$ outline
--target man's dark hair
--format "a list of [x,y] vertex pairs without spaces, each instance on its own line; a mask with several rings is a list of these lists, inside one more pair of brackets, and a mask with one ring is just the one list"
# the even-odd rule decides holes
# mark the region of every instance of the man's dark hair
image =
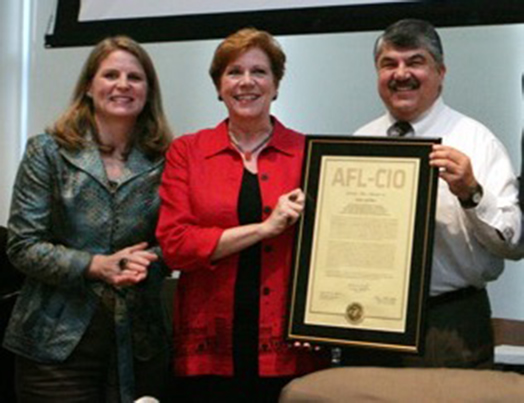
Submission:
[[432,56],[439,66],[443,66],[444,62],[443,47],[439,36],[433,25],[426,21],[417,19],[403,19],[387,27],[383,34],[379,37],[375,43],[374,52],[374,59],[376,61],[384,45],[392,45],[397,48],[406,49],[422,48],[428,51]]

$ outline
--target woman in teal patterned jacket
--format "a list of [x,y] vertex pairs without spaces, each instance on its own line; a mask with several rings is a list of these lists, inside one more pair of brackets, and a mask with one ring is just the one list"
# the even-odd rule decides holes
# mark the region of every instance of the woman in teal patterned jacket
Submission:
[[113,37],[100,42],[89,55],[76,86],[70,107],[47,132],[30,139],[15,182],[9,222],[8,254],[14,265],[27,276],[12,315],[4,341],[4,347],[16,353],[16,385],[19,402],[128,402],[146,394],[161,398],[167,371],[169,350],[160,292],[165,272],[160,261],[154,235],[159,205],[157,191],[164,162],[164,155],[170,140],[170,131],[163,112],[158,79],[151,60],[143,48],[128,37]]

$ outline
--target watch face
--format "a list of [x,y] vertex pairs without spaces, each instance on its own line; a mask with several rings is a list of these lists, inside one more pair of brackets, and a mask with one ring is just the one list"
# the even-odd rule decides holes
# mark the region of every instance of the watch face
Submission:
[[473,203],[477,204],[480,203],[482,197],[482,193],[479,191],[477,191],[473,194],[472,199]]
[[464,201],[460,201],[460,203],[462,207],[467,209],[476,207],[480,202],[482,198],[483,194],[483,190],[481,186],[479,185],[475,190],[469,199]]

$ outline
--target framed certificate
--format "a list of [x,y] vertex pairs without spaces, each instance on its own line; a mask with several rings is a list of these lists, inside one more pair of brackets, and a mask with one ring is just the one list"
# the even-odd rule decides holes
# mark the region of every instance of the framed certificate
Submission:
[[320,344],[376,348],[416,353],[420,352],[424,329],[425,308],[430,279],[436,200],[438,184],[438,170],[429,166],[429,156],[433,143],[440,143],[440,139],[340,136],[307,136],[303,170],[303,189],[306,196],[305,211],[298,225],[290,293],[290,308],[287,335],[289,339]]

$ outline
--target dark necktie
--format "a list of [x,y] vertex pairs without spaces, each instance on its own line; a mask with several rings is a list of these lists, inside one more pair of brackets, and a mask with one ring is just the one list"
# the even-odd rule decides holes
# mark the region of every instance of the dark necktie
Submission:
[[403,121],[397,121],[392,125],[388,128],[387,133],[388,136],[397,137],[402,137],[413,131],[413,127],[412,126],[409,122]]

